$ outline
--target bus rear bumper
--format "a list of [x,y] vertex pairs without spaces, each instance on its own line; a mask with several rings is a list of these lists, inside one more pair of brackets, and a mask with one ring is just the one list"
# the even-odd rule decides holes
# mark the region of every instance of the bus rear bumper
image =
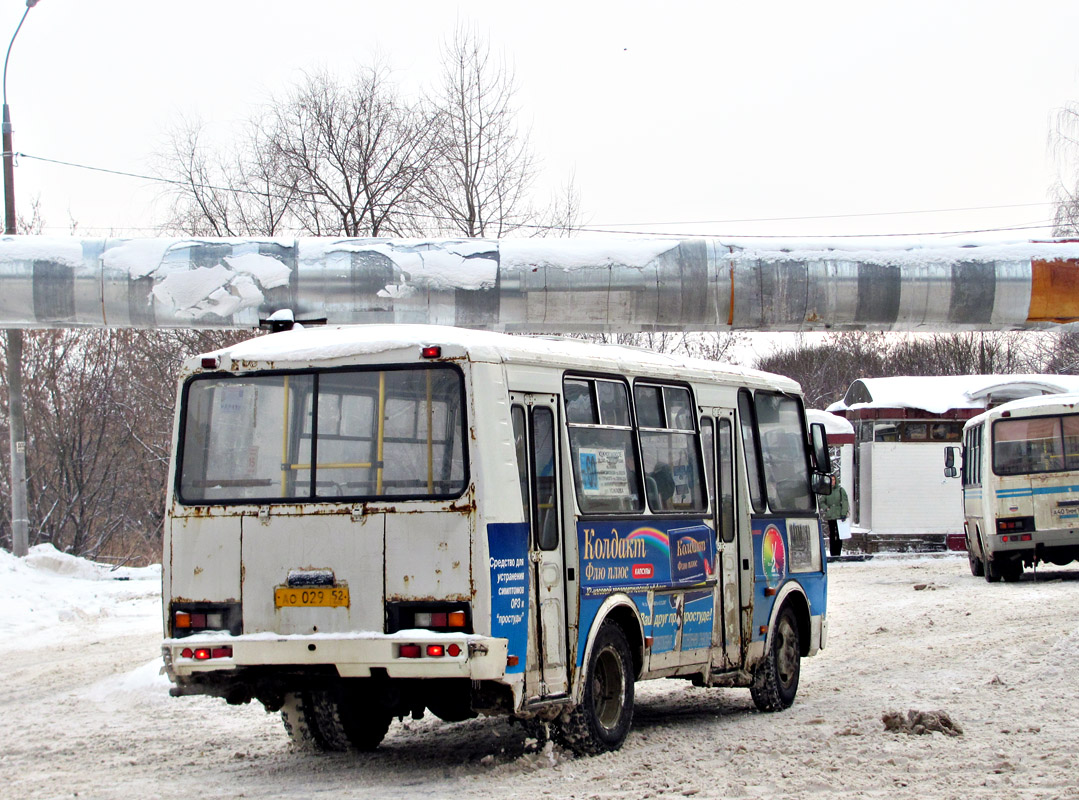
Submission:
[[341,678],[366,678],[376,674],[392,678],[463,678],[475,681],[500,680],[506,676],[508,646],[507,639],[461,634],[445,634],[424,630],[413,630],[390,635],[370,633],[351,635],[320,634],[308,636],[259,633],[250,635],[198,634],[182,638],[164,640],[162,650],[169,677],[175,682],[206,678],[228,672],[267,667],[312,668],[334,667]]

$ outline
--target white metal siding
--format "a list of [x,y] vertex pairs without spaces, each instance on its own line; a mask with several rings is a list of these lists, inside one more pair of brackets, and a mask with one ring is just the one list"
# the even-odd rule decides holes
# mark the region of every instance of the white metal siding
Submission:
[[861,523],[877,533],[888,534],[946,533],[961,532],[963,528],[962,493],[960,481],[947,479],[943,476],[945,443],[868,443],[863,446],[863,471],[862,478],[868,477],[871,489],[867,496],[864,482],[862,488],[863,511],[868,499],[871,503],[870,515]]

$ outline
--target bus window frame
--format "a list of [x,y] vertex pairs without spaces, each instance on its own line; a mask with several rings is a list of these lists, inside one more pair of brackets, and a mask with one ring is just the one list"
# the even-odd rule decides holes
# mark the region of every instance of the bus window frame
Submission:
[[[570,461],[569,474],[573,484],[573,493],[576,514],[582,519],[597,519],[637,518],[648,514],[638,438],[636,434],[636,424],[630,379],[626,375],[574,370],[566,370],[561,375],[561,412],[558,416],[558,424],[565,429],[567,440],[566,457]],[[632,474],[637,484],[637,506],[633,509],[605,510],[585,510],[582,500],[578,463],[574,461],[574,444],[572,430],[576,429],[628,431],[634,463]],[[606,425],[602,423],[602,412],[596,381],[605,381],[619,384],[624,388],[629,416],[628,425]],[[595,424],[571,422],[569,410],[565,395],[565,385],[567,381],[589,381],[592,404],[601,422]]]
[[[990,433],[989,442],[991,449],[991,468],[994,475],[1003,478],[1037,475],[1049,475],[1079,471],[1076,467],[1071,468],[1067,466],[1069,454],[1066,448],[1067,438],[1064,434],[1064,417],[1079,417],[1078,413],[1051,413],[1006,417],[999,417],[993,420]],[[998,471],[996,429],[999,424],[1009,423],[1019,421],[1029,421],[1038,419],[1057,419],[1060,423],[1060,455],[1062,467],[1058,469],[1002,473]],[[1073,457],[1079,457],[1078,451]]]
[[[657,516],[669,516],[704,515],[709,513],[710,507],[706,481],[698,407],[692,385],[682,381],[666,381],[659,379],[638,377],[633,380],[632,389],[630,393],[632,421],[640,457],[640,471],[645,481],[644,488],[645,501],[649,512]],[[696,467],[696,483],[700,488],[702,504],[698,507],[666,509],[654,509],[648,496],[646,471],[644,461],[644,449],[641,440],[642,433],[653,433],[690,435],[694,444],[690,452],[695,453]],[[639,424],[636,392],[639,387],[652,387],[660,389],[659,396],[664,417],[663,422],[667,427],[644,427]],[[688,414],[691,428],[674,428],[666,417],[667,413],[666,397],[662,390],[666,388],[682,389],[688,393]]]
[[[228,507],[257,505],[264,506],[324,504],[344,504],[353,505],[358,502],[394,502],[417,501],[441,502],[457,500],[467,492],[472,482],[470,464],[468,396],[464,372],[457,364],[443,362],[418,362],[377,365],[351,365],[342,367],[259,370],[232,373],[219,371],[198,373],[185,379],[181,389],[179,422],[174,460],[173,493],[177,503],[184,507],[215,506]],[[318,376],[333,374],[408,371],[420,372],[430,370],[450,370],[457,375],[459,397],[462,473],[460,491],[444,493],[384,494],[379,495],[367,494],[328,496],[314,494],[313,489],[305,495],[251,497],[235,499],[191,499],[184,496],[182,489],[183,468],[187,434],[187,415],[189,407],[189,391],[198,382],[238,380],[269,377],[313,376],[313,398],[318,396]],[[318,401],[313,400],[311,426],[313,446],[311,453],[312,462],[317,476]]]

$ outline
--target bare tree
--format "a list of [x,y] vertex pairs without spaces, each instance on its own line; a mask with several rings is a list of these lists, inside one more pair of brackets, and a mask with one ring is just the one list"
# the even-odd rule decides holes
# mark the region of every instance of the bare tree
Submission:
[[572,237],[580,231],[583,225],[582,214],[581,195],[575,184],[575,174],[571,174],[560,186],[548,208],[540,218],[534,228],[536,236]]
[[272,105],[263,131],[277,163],[282,166],[281,186],[298,197],[297,213],[303,231],[315,235],[375,236],[384,235],[400,236],[416,233],[420,182],[434,169],[437,155],[437,117],[422,104],[407,104],[389,81],[387,69],[376,66],[362,70],[350,84],[342,84],[326,72],[309,74],[287,98]]
[[527,133],[519,128],[515,97],[517,89],[515,75],[503,58],[493,56],[488,43],[471,28],[459,27],[443,47],[441,81],[431,100],[441,117],[439,169],[430,172],[427,188],[429,201],[441,218],[441,231],[471,237],[500,237],[519,228],[535,216],[527,198],[535,176],[535,161]]
[[291,217],[296,195],[277,183],[282,166],[275,161],[274,152],[265,142],[261,129],[256,123],[248,123],[246,136],[235,152],[221,154],[209,149],[204,142],[205,128],[201,121],[183,118],[170,134],[168,151],[158,157],[158,173],[173,182],[170,191],[173,201],[167,227],[187,234],[212,236],[275,235],[283,231]]
[[1054,217],[1054,235],[1063,237],[1079,235],[1079,102],[1072,102],[1057,110],[1049,136],[1049,148],[1057,164],[1058,176],[1050,191],[1051,196],[1056,205]]

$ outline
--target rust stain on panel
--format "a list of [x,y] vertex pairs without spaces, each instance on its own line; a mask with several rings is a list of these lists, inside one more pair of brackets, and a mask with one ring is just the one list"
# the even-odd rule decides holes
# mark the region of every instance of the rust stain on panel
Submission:
[[1079,260],[1071,259],[1041,260],[1031,259],[1031,296],[1027,322],[1070,322],[1079,320]]

